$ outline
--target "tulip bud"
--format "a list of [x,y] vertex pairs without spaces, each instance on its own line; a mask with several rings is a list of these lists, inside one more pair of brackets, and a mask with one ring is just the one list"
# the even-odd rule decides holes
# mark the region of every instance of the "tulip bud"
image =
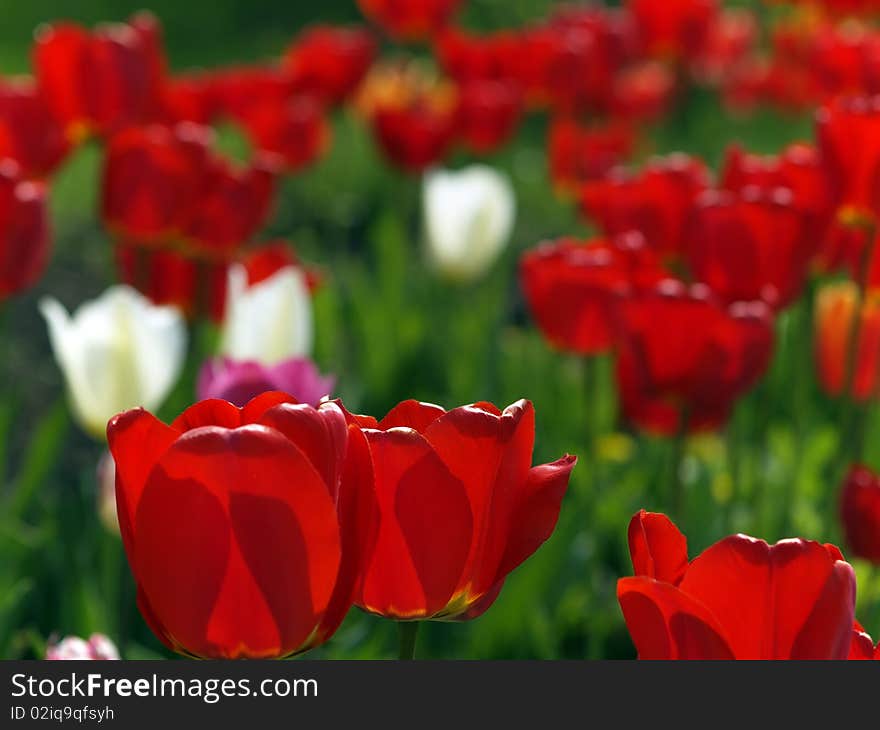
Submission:
[[224,326],[222,353],[234,360],[252,360],[267,365],[274,365],[292,357],[307,355],[312,348],[313,336],[312,309],[306,273],[297,266],[286,266],[264,280],[249,286],[247,270],[239,264],[230,269],[228,284],[227,305]]
[[515,199],[510,180],[488,166],[474,165],[459,171],[437,170],[426,174],[423,192],[423,201],[427,241],[430,257],[435,267],[446,277],[462,280],[472,280],[484,275],[501,253],[510,238],[515,218]]
[[85,304],[71,317],[57,300],[47,297],[40,302],[40,309],[48,324],[51,345],[66,382],[73,410],[83,428],[96,437],[104,434],[108,420],[121,410],[141,405],[154,409],[162,403],[179,376],[186,352],[186,331],[183,318],[176,308],[154,305],[128,286],[113,286],[97,299]]
[[69,636],[57,642],[51,642],[47,648],[45,660],[120,660],[120,655],[114,643],[106,635],[95,633],[86,640],[76,636]]
[[[816,324],[815,358],[820,382],[825,392],[833,396],[840,396],[850,386],[852,398],[862,403],[877,393],[877,367],[880,356],[880,300],[875,293],[870,292],[860,301],[857,285],[850,281],[841,281],[826,285],[819,290],[816,300],[815,320]],[[853,337],[859,338],[853,353]],[[854,356],[854,362],[850,364],[849,359]]]

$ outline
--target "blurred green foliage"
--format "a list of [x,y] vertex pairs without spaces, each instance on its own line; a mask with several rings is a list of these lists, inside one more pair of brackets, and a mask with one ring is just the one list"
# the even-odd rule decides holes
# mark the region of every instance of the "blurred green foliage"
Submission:
[[[557,530],[545,546],[511,576],[498,602],[482,619],[465,624],[430,624],[419,637],[417,656],[451,658],[623,658],[635,655],[614,597],[616,579],[631,572],[624,536],[629,518],[639,508],[662,510],[667,507],[675,449],[670,441],[628,433],[618,421],[610,360],[585,361],[551,351],[531,324],[517,287],[518,254],[545,238],[590,233],[570,203],[554,196],[545,165],[545,120],[529,119],[514,144],[488,162],[511,173],[518,198],[518,221],[510,249],[485,280],[461,287],[436,280],[421,254],[419,181],[387,168],[359,121],[344,113],[335,119],[332,153],[312,169],[285,182],[266,237],[282,236],[294,241],[303,259],[322,268],[326,281],[316,300],[317,360],[323,370],[339,374],[339,393],[351,409],[381,415],[399,400],[411,397],[451,406],[487,399],[503,406],[523,396],[535,402],[538,424],[535,461],[549,461],[568,451],[580,456]],[[108,632],[129,659],[166,656],[139,617],[120,542],[101,527],[95,511],[95,467],[103,447],[82,435],[67,414],[62,385],[35,302],[49,292],[71,307],[95,296],[113,281],[111,249],[96,214],[101,151],[87,146],[68,161],[52,187],[52,214],[57,237],[52,267],[36,289],[4,307],[0,372],[0,657],[38,656],[49,634]],[[689,440],[683,461],[684,509],[676,518],[695,553],[725,534],[739,530],[772,540],[791,534],[839,542],[834,494],[841,471],[841,406],[819,394],[811,363],[811,304],[809,296],[779,320],[778,354],[767,377],[740,406],[726,433]],[[149,4],[162,20],[174,68],[253,61],[274,56],[309,21],[350,22],[359,18],[352,0],[328,0],[320,4],[245,0],[204,3],[155,0]],[[785,117],[765,109],[746,119],[729,118],[711,92],[691,91],[646,142],[642,154],[684,150],[717,164],[727,143],[738,139],[749,149],[768,152],[811,134],[811,119]],[[5,7],[0,33],[0,67],[4,73],[26,71],[30,33],[37,23],[65,16],[89,23],[123,18],[141,6],[140,0],[34,0]],[[335,638],[311,657],[382,658],[394,656],[395,626],[354,610]],[[471,0],[465,21],[477,27],[500,27],[542,15],[551,3],[532,0]],[[192,400],[195,372],[215,339],[209,326],[196,326],[186,375],[161,414],[171,418]],[[880,635],[880,584],[860,563],[859,613],[868,630]],[[868,413],[868,461],[880,466],[878,418]]]

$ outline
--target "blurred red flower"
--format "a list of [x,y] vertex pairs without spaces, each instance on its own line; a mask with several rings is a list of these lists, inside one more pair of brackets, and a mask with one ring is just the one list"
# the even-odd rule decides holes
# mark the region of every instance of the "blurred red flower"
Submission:
[[45,184],[23,179],[19,166],[10,159],[0,160],[0,302],[32,285],[42,274],[48,261],[50,242],[50,233]]
[[635,576],[618,580],[617,595],[626,623],[640,659],[742,660],[775,659],[847,659],[853,638],[856,575],[836,547],[798,538],[780,541],[774,545],[740,534],[725,538],[711,546],[689,563],[685,538],[665,515],[641,511],[633,517],[628,533]]
[[490,403],[480,403],[447,411],[437,406],[413,401],[400,402],[380,423],[369,417],[350,416],[364,428],[373,461],[379,507],[376,550],[366,567],[356,603],[367,611],[398,619],[468,619],[489,608],[506,576],[529,556],[552,534],[576,457],[570,455],[550,464],[531,467],[535,431],[534,408],[522,399],[501,411]]
[[763,189],[749,186],[737,194],[726,191],[707,191],[697,199],[687,229],[687,256],[694,279],[709,285],[715,294],[728,302],[762,299],[777,310],[785,308],[800,295],[806,282],[813,248],[805,226],[806,221],[795,207],[792,192],[786,188]]
[[[841,281],[827,284],[821,287],[817,294],[815,308],[815,358],[820,384],[827,393],[833,396],[839,396],[849,390],[851,397],[857,401],[863,402],[877,396],[880,385],[880,294],[875,290],[868,290],[862,298],[856,284],[850,281]],[[858,337],[854,354],[854,363],[849,363],[854,337]]]
[[[785,188],[791,191],[793,206],[804,221],[805,234],[809,239],[808,246],[812,254],[818,254],[825,242],[828,226],[833,213],[828,184],[817,150],[810,145],[798,143],[787,146],[780,154],[766,156],[747,153],[738,144],[730,145],[727,149],[719,176],[719,187],[740,194],[747,188],[756,188],[767,192],[777,188]],[[819,257],[824,261],[826,256],[823,252]]]
[[358,87],[372,64],[377,52],[377,41],[367,29],[355,27],[313,26],[299,35],[286,51],[284,61],[287,70],[291,77],[293,87],[300,93],[316,97],[328,104],[339,104],[346,100]]
[[541,331],[553,345],[565,351],[587,355],[609,351],[614,343],[614,311],[620,297],[627,295],[636,287],[647,286],[659,281],[667,276],[655,255],[646,247],[641,234],[633,232],[608,241],[602,240],[583,242],[568,238],[543,243],[522,256],[520,268],[521,285],[530,310]]
[[158,121],[171,126],[180,122],[190,122],[200,125],[210,125],[218,114],[218,101],[214,85],[214,76],[209,72],[197,71],[170,76],[162,86],[159,105]]
[[550,173],[553,183],[565,192],[576,193],[583,183],[598,180],[630,156],[635,146],[635,131],[627,122],[613,121],[585,126],[568,117],[558,117],[551,120],[548,141],[548,152]]
[[358,5],[363,13],[390,35],[396,38],[406,40],[419,40],[428,39],[447,26],[455,13],[465,0],[357,0]]
[[156,304],[176,305],[188,318],[208,317],[215,322],[222,321],[225,309],[228,273],[230,261],[221,259],[208,259],[190,254],[185,254],[176,249],[148,247],[118,239],[115,243],[115,257],[117,273],[121,281],[137,289]]
[[854,555],[870,561],[875,564],[880,564],[880,478],[868,467],[861,465],[853,465],[845,479],[840,496],[840,517],[844,530],[846,543]]
[[91,135],[106,135],[129,125],[152,120],[157,112],[165,65],[158,23],[152,15],[142,12],[125,23],[105,24],[91,31],[72,23],[61,23],[43,26],[37,31],[33,52],[33,64],[40,93],[57,119],[64,124],[69,141],[76,143]]
[[296,404],[283,393],[266,393],[240,409],[222,400],[205,400],[190,407],[168,427],[142,408],[119,414],[108,425],[108,441],[116,466],[116,489],[120,527],[129,564],[137,584],[139,608],[150,628],[171,650],[206,658],[269,658],[296,654],[323,643],[335,631],[350,607],[363,562],[369,557],[373,539],[371,513],[375,506],[371,467],[365,439],[356,427],[348,428],[342,410],[331,402],[317,407]]
[[832,200],[838,210],[838,216],[843,224],[864,219],[873,220],[880,204],[880,99],[872,97],[842,97],[827,104],[816,113],[816,132],[817,142],[824,171],[830,186]]
[[209,129],[182,122],[173,128],[154,126],[129,129],[110,139],[105,163],[102,190],[102,213],[105,223],[110,230],[130,243],[141,242],[150,245],[171,245],[197,251],[205,255],[223,256],[245,244],[264,223],[268,215],[275,186],[275,167],[258,158],[253,164],[239,167],[213,153],[210,148],[212,137]]
[[703,51],[713,25],[717,20],[720,10],[716,0],[669,0],[660,4],[654,0],[627,0],[625,6],[634,19],[639,42],[643,52],[653,57],[673,61],[688,61],[699,57]]
[[519,35],[512,31],[499,31],[495,33],[479,36],[452,25],[437,35],[434,41],[434,52],[445,73],[459,84],[465,84],[469,82],[491,80],[508,82],[521,80],[522,52],[522,44]]
[[676,88],[676,79],[668,67],[660,62],[648,61],[643,63],[632,65],[619,71],[614,78],[610,103],[610,112],[613,117],[639,121],[653,121],[662,116],[671,105]]
[[479,154],[491,153],[507,142],[515,132],[521,118],[523,101],[521,92],[518,86],[509,82],[489,80],[474,80],[457,87],[455,117],[456,136],[473,152]]
[[873,643],[873,641],[857,621],[853,630],[852,641],[848,657],[849,660],[880,660],[880,642],[876,647]]
[[292,98],[295,92],[293,79],[286,69],[272,65],[256,65],[252,66],[231,66],[210,73],[210,96],[213,106],[213,112],[216,117],[242,122],[255,104],[273,104],[277,107],[281,107]]
[[708,169],[702,161],[680,153],[652,159],[637,173],[621,168],[615,169],[605,177],[585,185],[582,190],[581,203],[584,213],[595,221],[607,238],[632,230],[642,233],[649,245],[664,256],[677,256],[684,253],[686,228],[695,200],[708,188],[710,181]]
[[373,128],[376,139],[389,161],[406,171],[420,172],[443,159],[453,143],[456,129],[456,115],[454,109],[447,109],[428,103],[418,103],[410,105],[382,107],[376,110],[373,120]]
[[68,153],[70,146],[62,127],[52,114],[32,79],[26,78],[0,79],[0,158],[11,158],[20,165],[23,175],[30,178],[42,178],[54,171]]
[[721,304],[704,285],[688,286],[674,279],[667,279],[652,287],[635,291],[618,306],[618,336],[617,380],[624,416],[637,426],[656,433],[671,435],[686,427],[688,431],[715,429],[725,424],[737,400],[756,383],[768,366],[773,347],[773,320],[770,308],[761,301]]

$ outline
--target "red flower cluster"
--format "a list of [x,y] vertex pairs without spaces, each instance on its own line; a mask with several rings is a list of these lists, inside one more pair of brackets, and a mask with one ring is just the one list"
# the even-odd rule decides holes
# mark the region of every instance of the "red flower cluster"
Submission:
[[338,403],[324,402],[316,410],[279,393],[265,393],[240,409],[224,401],[207,400],[190,407],[168,427],[140,408],[119,415],[108,424],[108,440],[117,468],[117,503],[123,541],[138,588],[138,604],[148,625],[170,648],[189,655],[214,658],[287,656],[321,644],[335,631],[353,602],[372,612],[398,619],[468,619],[486,610],[497,597],[506,576],[538,548],[552,533],[575,457],[531,467],[535,415],[531,404],[522,400],[501,411],[486,402],[446,411],[414,400],[401,403],[382,420],[348,414]]
[[102,209],[103,220],[117,241],[122,277],[158,302],[176,304],[191,314],[202,312],[221,317],[225,294],[226,268],[263,225],[269,213],[275,181],[272,167],[260,161],[239,168],[210,151],[211,133],[208,129],[183,122],[171,128],[163,126],[133,127],[113,137],[108,146],[104,171]]
[[640,659],[846,659],[852,654],[873,654],[873,644],[854,621],[856,575],[835,546],[799,539],[782,540],[774,545],[740,534],[721,539],[689,563],[686,539],[665,515],[641,511],[634,516],[627,532],[635,576],[618,580],[617,592],[619,603]]

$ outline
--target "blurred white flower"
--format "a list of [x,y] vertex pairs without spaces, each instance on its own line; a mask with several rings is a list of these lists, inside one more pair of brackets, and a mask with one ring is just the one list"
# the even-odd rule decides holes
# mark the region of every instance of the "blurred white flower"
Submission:
[[74,413],[86,430],[93,435],[103,438],[108,420],[121,411],[140,406],[154,411],[167,396],[180,374],[186,353],[186,325],[177,308],[155,305],[128,286],[113,286],[97,299],[83,304],[72,317],[56,299],[46,298],[40,302],[40,309],[47,322],[51,345],[66,382]]
[[437,170],[426,173],[423,188],[423,202],[428,250],[432,263],[443,275],[460,280],[473,280],[484,274],[492,265],[508,243],[514,223],[516,203],[513,188],[508,178],[490,167],[483,165],[472,165],[459,171]]
[[120,656],[114,643],[105,635],[96,633],[91,635],[87,641],[79,637],[69,636],[56,643],[51,642],[47,648],[45,660],[119,660]]
[[273,365],[290,358],[308,355],[311,351],[313,339],[312,303],[305,273],[302,269],[292,266],[283,267],[269,278],[248,287],[246,270],[240,264],[230,268],[228,287],[227,304],[223,333],[222,354],[236,361],[250,360],[266,365]]

